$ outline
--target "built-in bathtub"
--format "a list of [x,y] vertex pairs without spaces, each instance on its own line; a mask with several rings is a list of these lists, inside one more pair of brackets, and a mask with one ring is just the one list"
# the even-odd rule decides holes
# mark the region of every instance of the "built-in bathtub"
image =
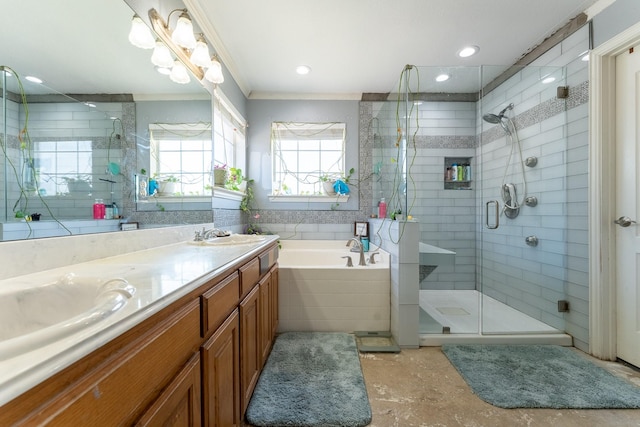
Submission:
[[[292,331],[317,331],[340,332],[369,331],[390,331],[390,258],[388,253],[373,246],[369,252],[365,252],[365,259],[369,259],[372,253],[379,252],[375,257],[375,265],[368,262],[366,266],[359,266],[359,253],[351,252],[345,241],[317,240],[282,240],[279,256],[279,332]],[[345,256],[351,256],[354,267],[347,267]]]

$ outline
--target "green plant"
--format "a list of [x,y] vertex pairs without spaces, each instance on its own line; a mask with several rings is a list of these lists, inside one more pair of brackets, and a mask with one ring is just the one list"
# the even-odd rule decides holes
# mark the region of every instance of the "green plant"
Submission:
[[242,170],[239,168],[230,167],[232,168],[229,168],[225,185],[225,188],[236,191],[241,191],[240,185],[243,181]]
[[181,180],[177,177],[173,175],[168,175],[168,176],[161,178],[160,181],[171,182],[177,183]]

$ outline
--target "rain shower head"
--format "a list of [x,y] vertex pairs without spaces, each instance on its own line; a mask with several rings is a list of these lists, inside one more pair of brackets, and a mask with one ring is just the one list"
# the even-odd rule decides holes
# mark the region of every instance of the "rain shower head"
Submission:
[[505,118],[507,121],[511,120],[505,116],[505,111],[513,109],[514,105],[515,104],[511,103],[497,114],[488,113],[483,116],[483,120],[489,123],[496,124],[500,124],[507,134],[511,135],[511,131],[508,126],[505,122]]
[[489,123],[496,124],[500,123],[502,120],[503,116],[490,113],[483,115],[483,120],[484,120]]

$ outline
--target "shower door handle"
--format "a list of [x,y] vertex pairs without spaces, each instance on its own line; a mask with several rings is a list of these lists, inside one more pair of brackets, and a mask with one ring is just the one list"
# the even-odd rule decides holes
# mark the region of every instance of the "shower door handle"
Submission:
[[[489,229],[497,229],[499,226],[499,202],[496,200],[493,200],[486,202],[486,227]],[[492,226],[489,222],[490,212],[490,206],[492,203],[495,207],[495,221],[493,225]]]

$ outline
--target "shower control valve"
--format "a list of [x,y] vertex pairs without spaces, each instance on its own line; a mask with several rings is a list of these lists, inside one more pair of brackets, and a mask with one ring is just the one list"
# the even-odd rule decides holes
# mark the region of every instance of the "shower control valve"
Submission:
[[536,236],[532,235],[533,236],[527,236],[525,239],[526,244],[530,246],[534,247],[538,245],[538,239]]
[[534,196],[530,196],[525,199],[525,204],[530,207],[535,207],[538,203],[537,198]]

